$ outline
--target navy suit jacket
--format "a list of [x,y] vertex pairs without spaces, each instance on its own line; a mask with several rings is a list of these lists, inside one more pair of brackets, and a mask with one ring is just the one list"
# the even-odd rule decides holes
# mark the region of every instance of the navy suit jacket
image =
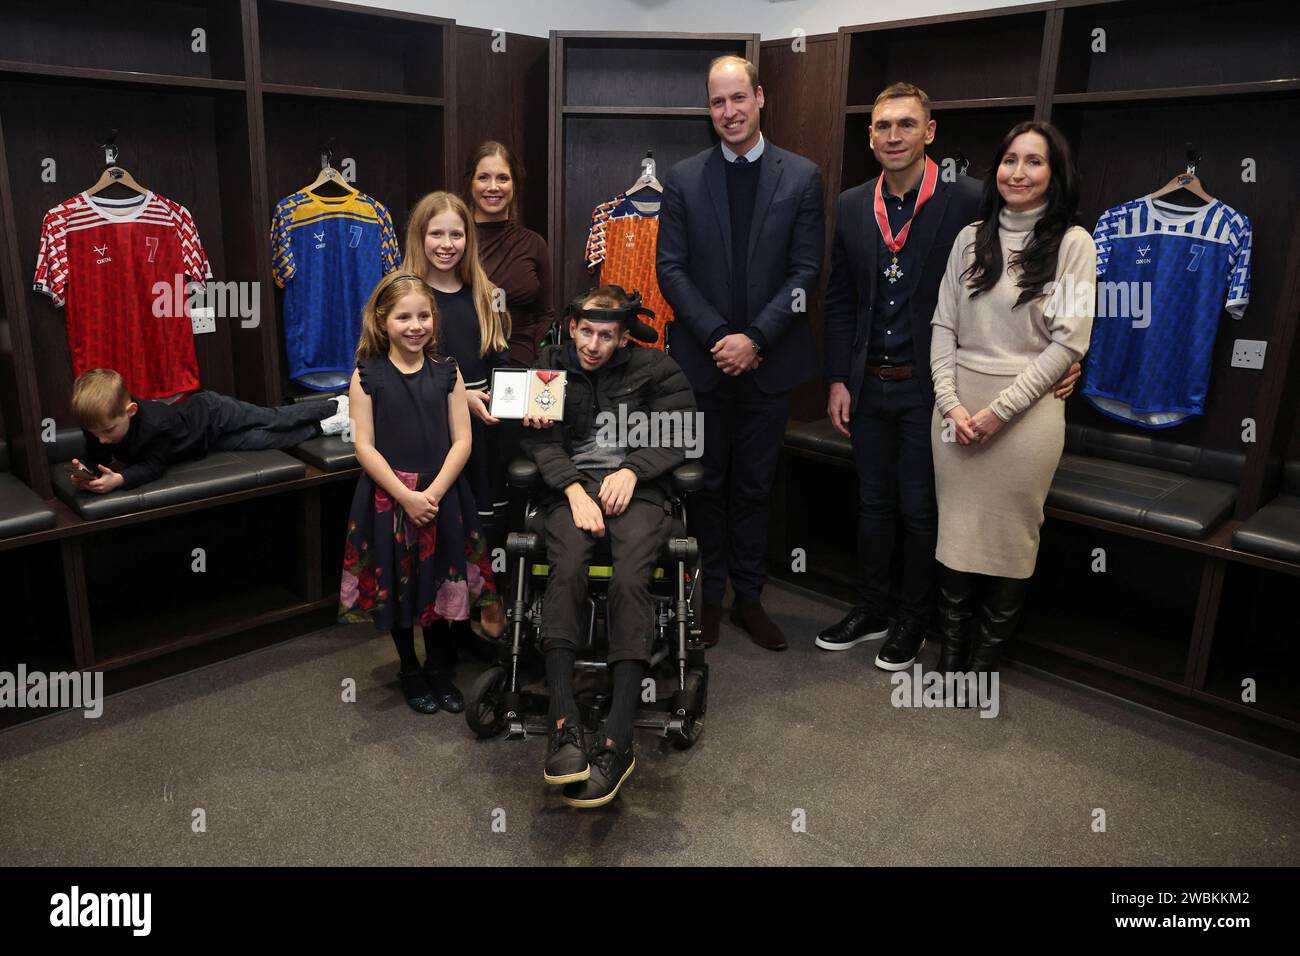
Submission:
[[[875,179],[845,191],[838,197],[832,256],[832,267],[824,302],[824,348],[827,381],[847,383],[851,399],[851,410],[856,410],[865,370],[877,285],[882,279],[883,266],[878,260],[879,229],[874,214]],[[941,180],[909,232],[907,246],[915,246],[915,261],[921,268],[909,302],[916,368],[914,373],[932,394],[930,363],[931,323],[952,245],[961,229],[978,218],[982,182],[960,174],[953,183]]]
[[[824,198],[820,170],[808,159],[775,146],[769,139],[764,148],[748,248],[748,325],[758,329],[766,341],[761,365],[752,372],[761,391],[771,394],[789,390],[818,375],[819,361],[807,311],[815,294],[823,258],[824,230]],[[660,289],[676,315],[669,332],[669,349],[696,391],[711,391],[725,375],[714,364],[708,343],[718,328],[728,326],[732,300],[731,281],[732,244],[724,159],[717,145],[674,165],[665,181],[657,238],[657,278]]]

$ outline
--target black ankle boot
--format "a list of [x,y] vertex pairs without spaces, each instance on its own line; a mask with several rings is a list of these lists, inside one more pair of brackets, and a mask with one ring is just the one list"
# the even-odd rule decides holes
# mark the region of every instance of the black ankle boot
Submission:
[[969,624],[974,614],[975,576],[971,573],[955,571],[938,562],[937,569],[938,599],[938,630],[942,641],[938,667],[940,673],[959,672],[965,670],[971,639]]
[[978,631],[966,670],[978,673],[995,671],[1001,652],[1012,635],[1018,622],[1028,590],[1029,579],[993,578],[989,589],[983,601]]
[[464,711],[464,702],[462,694],[453,681],[449,672],[442,670],[426,670],[426,674],[434,700],[439,708],[450,713],[460,713]]
[[431,689],[427,678],[422,670],[417,669],[410,671],[399,671],[398,675],[402,690],[408,704],[416,711],[425,714],[436,713],[439,708],[438,702]]

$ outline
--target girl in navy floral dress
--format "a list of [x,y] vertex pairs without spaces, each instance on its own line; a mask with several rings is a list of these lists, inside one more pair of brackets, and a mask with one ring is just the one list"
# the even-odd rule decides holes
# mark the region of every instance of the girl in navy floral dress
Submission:
[[[462,471],[471,451],[471,430],[463,380],[453,359],[439,357],[436,350],[436,308],[432,291],[422,278],[398,270],[380,281],[366,306],[349,397],[356,456],[365,473],[359,480],[349,518],[340,597],[340,622],[370,622],[392,634],[400,660],[399,678],[409,705],[423,713],[463,710],[463,699],[444,667],[446,631],[434,628],[434,622],[468,620],[471,608],[498,603],[496,590],[474,500]],[[414,647],[414,626],[425,631],[426,666],[421,669]]]

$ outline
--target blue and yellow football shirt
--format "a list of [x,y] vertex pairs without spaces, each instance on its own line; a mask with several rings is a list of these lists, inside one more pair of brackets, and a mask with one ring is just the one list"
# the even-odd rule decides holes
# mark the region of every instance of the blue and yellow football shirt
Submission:
[[271,230],[273,277],[284,291],[284,331],[290,378],[312,389],[329,390],[346,386],[352,374],[364,305],[378,281],[400,264],[401,254],[389,212],[381,203],[361,193],[342,197],[324,196],[302,190],[277,202]]

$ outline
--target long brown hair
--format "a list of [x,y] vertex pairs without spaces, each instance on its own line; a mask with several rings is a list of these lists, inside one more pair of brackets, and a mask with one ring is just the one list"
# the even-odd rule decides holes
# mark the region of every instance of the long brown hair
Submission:
[[474,207],[472,188],[473,180],[480,162],[490,156],[499,156],[507,165],[512,182],[513,194],[507,216],[510,220],[518,220],[517,211],[520,207],[521,193],[525,172],[521,162],[505,144],[495,140],[484,140],[472,151],[467,158],[463,176],[463,198],[470,208]]
[[421,276],[399,269],[386,275],[374,288],[363,310],[361,333],[356,350],[356,361],[387,355],[391,346],[386,329],[386,321],[398,301],[409,293],[417,292],[428,297],[434,320],[433,334],[425,344],[423,351],[430,358],[437,358],[438,318],[436,300],[432,289]]
[[470,289],[479,324],[480,338],[480,357],[501,352],[506,348],[511,328],[509,312],[504,308],[504,295],[500,312],[494,308],[495,285],[488,279],[479,259],[477,231],[467,204],[452,192],[437,191],[428,194],[418,201],[409,216],[404,259],[401,269],[424,278],[435,268],[425,252],[424,240],[430,221],[437,216],[450,211],[461,219],[466,232],[465,251],[455,270],[460,281]]

